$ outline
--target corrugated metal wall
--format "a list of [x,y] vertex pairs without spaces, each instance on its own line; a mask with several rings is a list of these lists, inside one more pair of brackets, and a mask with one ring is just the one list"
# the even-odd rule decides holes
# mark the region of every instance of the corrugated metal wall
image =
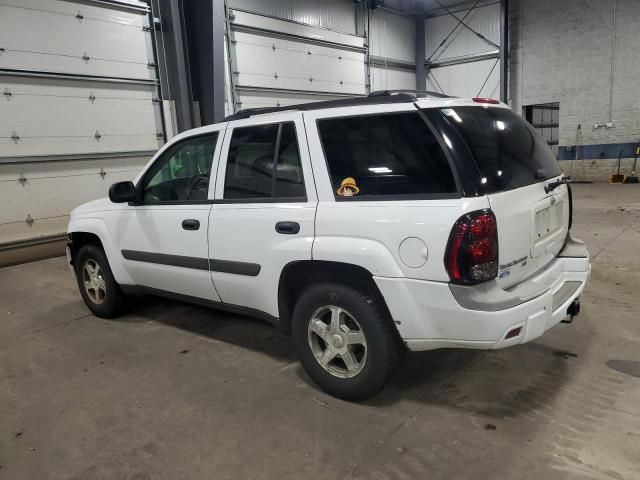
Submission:
[[354,3],[352,0],[230,0],[229,4],[232,8],[239,9],[301,23],[312,26],[330,29],[351,34],[356,34],[356,23]]
[[373,61],[371,67],[371,90],[394,89],[414,89],[416,84],[415,71],[415,21],[413,17],[401,15],[387,10],[377,9],[371,12],[371,20],[369,40],[370,53]]
[[401,15],[388,11],[380,9],[376,9],[372,13],[370,40],[370,50],[372,55],[411,62],[415,62],[415,21],[412,17]]
[[[463,27],[450,14],[425,19],[425,33],[426,55],[433,62],[449,63],[453,64],[431,68],[427,81],[428,89],[438,91],[443,90],[446,94],[464,97],[481,96],[499,98],[500,66],[497,48],[480,38],[468,29]],[[494,43],[500,45],[500,7],[499,2],[478,7],[472,10],[465,20],[465,23]],[[439,47],[440,43],[454,28],[455,31],[443,46]],[[475,61],[463,61],[473,56],[484,56],[484,59]],[[456,16],[462,19],[469,10],[457,11]],[[493,57],[488,60],[486,56]]]

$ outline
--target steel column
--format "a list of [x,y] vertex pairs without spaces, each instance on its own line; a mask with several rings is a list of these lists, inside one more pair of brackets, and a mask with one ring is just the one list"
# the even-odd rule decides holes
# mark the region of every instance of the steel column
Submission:
[[508,0],[501,0],[500,3],[500,81],[500,100],[506,103],[508,100],[508,66],[509,60],[508,56],[509,36],[508,27],[509,21]]
[[167,99],[174,100],[177,125],[177,130],[181,132],[193,128],[192,97],[188,58],[186,48],[186,32],[182,0],[159,0],[160,13],[164,20],[162,27],[163,52],[166,63],[166,74],[169,86],[165,91],[170,95]]
[[416,80],[416,90],[427,90],[425,60],[426,58],[425,19],[424,15],[416,15],[415,20],[416,23],[415,28],[415,58]]
[[201,0],[203,1],[185,3],[187,14],[187,26],[188,30],[190,63],[192,68],[192,76],[195,99],[199,101],[201,122],[205,125],[221,121],[224,117],[224,71],[225,11],[224,0]]

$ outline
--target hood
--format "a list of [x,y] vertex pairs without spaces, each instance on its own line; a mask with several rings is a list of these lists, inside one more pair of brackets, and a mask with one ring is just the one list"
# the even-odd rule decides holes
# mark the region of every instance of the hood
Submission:
[[119,205],[111,202],[109,198],[105,197],[85,203],[79,206],[72,210],[71,215],[72,216],[88,214],[101,211],[112,210],[119,208]]

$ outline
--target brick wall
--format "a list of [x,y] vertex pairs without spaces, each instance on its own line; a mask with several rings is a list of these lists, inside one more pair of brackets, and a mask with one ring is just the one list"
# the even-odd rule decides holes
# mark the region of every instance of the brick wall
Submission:
[[[640,137],[640,0],[616,0],[616,17],[613,92],[610,120],[610,83],[614,0],[510,0],[510,101],[515,111],[521,112],[524,105],[560,102],[560,146],[575,146],[577,125],[582,124],[582,145],[636,143]],[[593,180],[606,180],[608,175],[615,172],[616,159],[590,158],[573,169]],[[613,122],[614,128],[593,128],[593,124]],[[629,173],[631,162],[626,160],[622,173]],[[565,172],[570,166],[564,160]]]

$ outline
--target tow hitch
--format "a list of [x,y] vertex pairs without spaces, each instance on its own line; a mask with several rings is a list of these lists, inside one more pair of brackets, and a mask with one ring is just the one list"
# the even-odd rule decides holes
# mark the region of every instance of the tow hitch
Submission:
[[580,300],[576,298],[570,305],[567,310],[567,315],[569,315],[569,318],[561,321],[561,323],[566,323],[568,324],[573,322],[575,316],[577,316],[580,312]]

